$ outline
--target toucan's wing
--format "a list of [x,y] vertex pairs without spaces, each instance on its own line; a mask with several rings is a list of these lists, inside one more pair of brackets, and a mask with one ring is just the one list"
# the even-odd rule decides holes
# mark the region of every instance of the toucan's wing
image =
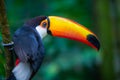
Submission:
[[36,71],[40,65],[42,61],[44,54],[44,48],[42,44],[41,38],[40,37],[34,28],[28,27],[22,27],[16,31],[13,38],[14,43],[14,47],[16,54],[20,60],[20,61],[25,62],[29,62],[33,65],[32,66],[35,70]]

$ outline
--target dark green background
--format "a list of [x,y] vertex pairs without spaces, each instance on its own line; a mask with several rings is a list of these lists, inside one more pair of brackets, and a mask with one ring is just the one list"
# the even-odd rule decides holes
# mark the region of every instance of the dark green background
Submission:
[[[117,45],[116,45],[120,40],[115,37],[113,37],[117,34],[120,36],[117,30],[120,29],[119,27],[118,29],[119,24],[119,14],[118,16],[119,10],[116,5],[118,5],[117,0],[113,1],[105,0],[57,0],[5,0],[6,10],[11,32],[12,35],[17,28],[21,27],[24,23],[26,21],[31,18],[42,15],[49,16],[49,15],[66,17],[67,18],[71,19],[85,26],[96,34],[97,34],[101,42],[102,46],[101,50],[98,52],[90,47],[81,43],[71,40],[47,36],[43,41],[46,53],[45,58],[41,67],[39,71],[36,75],[33,80],[101,80],[102,76],[105,80],[107,80],[108,78],[105,79],[104,77],[112,75],[113,77],[114,73],[113,72],[109,72],[113,67],[108,68],[110,67],[109,66],[113,65],[117,66],[114,68],[116,74],[120,75],[119,74],[120,70],[118,67],[120,66],[119,63],[114,63],[120,60],[115,60],[120,58],[119,57],[115,57],[115,59],[111,58],[107,58],[107,57],[112,56],[116,56],[113,53],[119,56],[119,49]],[[0,54],[0,72],[1,78],[5,76],[5,68],[4,70],[5,63],[5,59],[4,54]],[[113,31],[109,32],[113,34],[108,37],[106,34],[111,30]],[[114,45],[114,49],[112,50],[108,44],[112,44],[113,47]],[[106,40],[107,41],[111,40],[112,38],[112,43],[111,42],[107,44]],[[113,61],[114,60],[113,64],[109,63],[109,61]],[[114,79],[110,78],[109,79],[110,80],[115,80],[115,77]],[[3,53],[2,49],[1,49],[0,53]],[[108,54],[106,55],[106,53],[110,53],[110,52],[113,54]],[[118,70],[118,73],[116,72],[116,68]],[[111,23],[109,20],[108,22],[110,16]],[[110,24],[110,26],[108,25],[106,24]],[[118,76],[116,79],[119,78]]]

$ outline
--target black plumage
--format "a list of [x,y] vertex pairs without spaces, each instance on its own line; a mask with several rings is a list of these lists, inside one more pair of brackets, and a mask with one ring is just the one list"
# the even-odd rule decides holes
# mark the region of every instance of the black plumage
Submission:
[[37,17],[32,19],[27,21],[23,26],[24,27],[19,28],[15,33],[13,38],[14,44],[14,49],[17,56],[20,60],[21,61],[26,63],[30,63],[31,67],[33,70],[32,76],[37,72],[43,60],[44,56],[44,49],[41,38],[36,29],[34,28],[39,25],[42,20],[46,19],[46,17]]

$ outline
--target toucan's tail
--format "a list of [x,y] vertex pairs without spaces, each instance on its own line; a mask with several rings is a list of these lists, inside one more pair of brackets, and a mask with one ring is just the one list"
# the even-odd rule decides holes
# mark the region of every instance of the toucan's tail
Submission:
[[16,79],[13,73],[12,73],[8,79],[5,80],[16,80]]

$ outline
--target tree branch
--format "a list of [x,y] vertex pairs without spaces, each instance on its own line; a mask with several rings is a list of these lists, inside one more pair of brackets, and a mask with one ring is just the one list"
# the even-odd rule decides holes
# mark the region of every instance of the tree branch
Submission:
[[[11,42],[10,32],[9,29],[9,25],[7,20],[5,7],[4,0],[0,0],[0,27],[2,36],[3,42],[4,43],[6,44]],[[11,52],[8,47],[4,47],[5,52],[4,50],[6,58],[6,77],[10,77],[9,76],[11,73],[11,71],[13,67],[13,58]]]
[[96,6],[94,7],[95,9],[97,20],[96,19],[97,27],[99,27],[100,37],[101,40],[100,40],[102,44],[101,43],[102,47],[102,51],[101,49],[102,57],[102,65],[101,69],[102,77],[103,80],[115,80],[114,65],[114,53],[113,49],[114,51],[113,39],[114,37],[112,31],[113,33],[113,27],[110,11],[111,7],[110,9],[110,1],[108,0],[93,0],[96,2]]

